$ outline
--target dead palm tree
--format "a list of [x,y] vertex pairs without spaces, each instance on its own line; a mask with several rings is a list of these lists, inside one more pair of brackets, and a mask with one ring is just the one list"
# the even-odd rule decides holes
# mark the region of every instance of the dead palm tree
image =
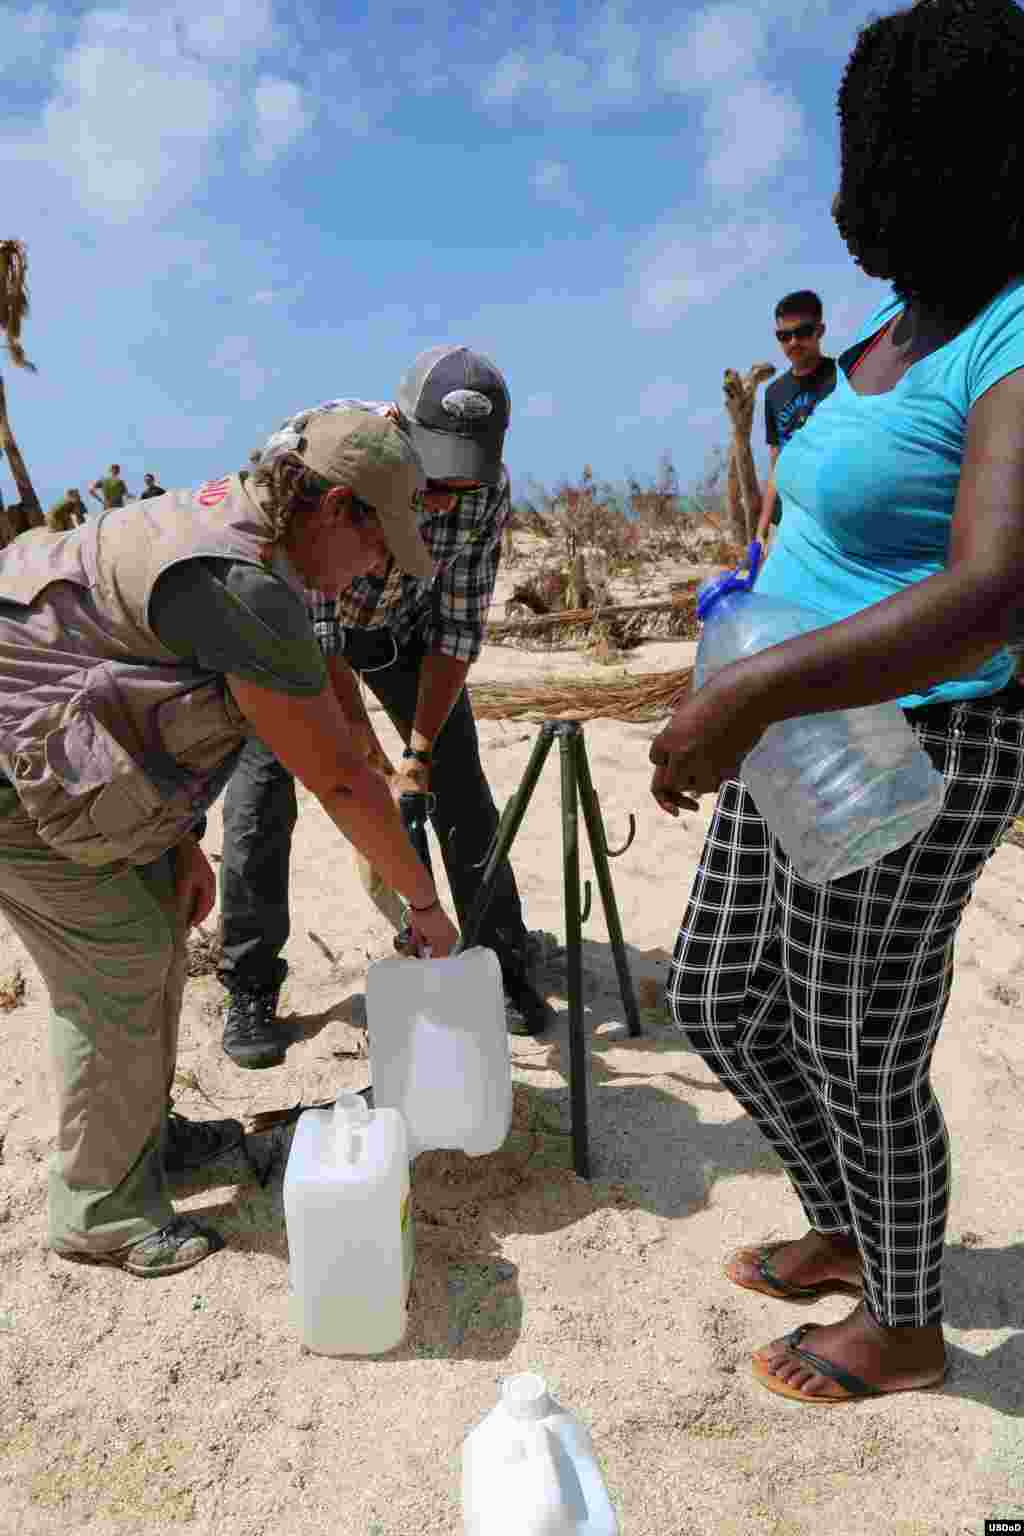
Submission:
[[[29,310],[29,296],[27,282],[27,258],[24,245],[17,240],[2,240],[0,244],[0,327],[6,347],[15,366],[32,372],[36,369],[26,356],[20,340],[21,328]],[[25,464],[10,427],[2,376],[0,376],[0,451],[6,454],[20,497],[20,516],[12,516],[14,509],[9,509],[3,520],[6,526],[1,530],[4,542],[26,528],[43,524],[43,514]]]

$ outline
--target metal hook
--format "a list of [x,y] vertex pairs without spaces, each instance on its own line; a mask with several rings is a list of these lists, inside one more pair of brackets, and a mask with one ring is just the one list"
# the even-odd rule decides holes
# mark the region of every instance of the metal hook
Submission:
[[591,909],[592,893],[591,881],[588,879],[584,881],[584,895],[583,908],[581,912],[580,919],[581,926],[586,922],[590,914]]
[[610,859],[614,859],[623,855],[631,846],[635,838],[637,827],[635,814],[631,812],[629,816],[629,831],[627,839],[623,846],[616,850],[609,848],[605,837],[605,854]]

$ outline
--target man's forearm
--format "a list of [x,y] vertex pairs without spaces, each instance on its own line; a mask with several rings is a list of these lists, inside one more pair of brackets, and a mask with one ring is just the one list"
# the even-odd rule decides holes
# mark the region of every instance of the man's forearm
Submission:
[[430,751],[448,718],[465,682],[470,664],[439,653],[424,656],[421,666],[416,708],[409,744],[416,750]]

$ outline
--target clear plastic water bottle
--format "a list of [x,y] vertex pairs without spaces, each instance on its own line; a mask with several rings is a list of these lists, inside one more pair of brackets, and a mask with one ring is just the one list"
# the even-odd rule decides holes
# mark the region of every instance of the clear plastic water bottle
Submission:
[[542,1377],[529,1373],[506,1379],[499,1403],[465,1439],[462,1461],[463,1536],[618,1536],[618,1524],[586,1427],[552,1398]]
[[[930,825],[943,804],[944,781],[920,746],[898,703],[885,703],[794,718],[771,725],[741,765],[740,774],[770,830],[802,878],[819,884],[861,870],[904,845]],[[704,623],[695,664],[695,687],[699,687],[725,665],[824,625],[820,616],[796,604],[752,590],[760,563],[761,545],[755,541],[748,551],[748,574],[739,569],[704,584],[698,594],[697,615]]]

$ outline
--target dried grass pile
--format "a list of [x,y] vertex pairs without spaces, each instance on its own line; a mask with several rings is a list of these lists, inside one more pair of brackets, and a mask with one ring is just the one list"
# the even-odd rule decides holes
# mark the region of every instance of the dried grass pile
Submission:
[[474,714],[482,719],[515,719],[539,722],[550,719],[568,719],[582,721],[603,718],[629,723],[658,722],[670,714],[689,691],[693,669],[687,668],[678,671],[633,677],[610,683],[571,679],[530,687],[515,687],[483,683],[469,685]]

